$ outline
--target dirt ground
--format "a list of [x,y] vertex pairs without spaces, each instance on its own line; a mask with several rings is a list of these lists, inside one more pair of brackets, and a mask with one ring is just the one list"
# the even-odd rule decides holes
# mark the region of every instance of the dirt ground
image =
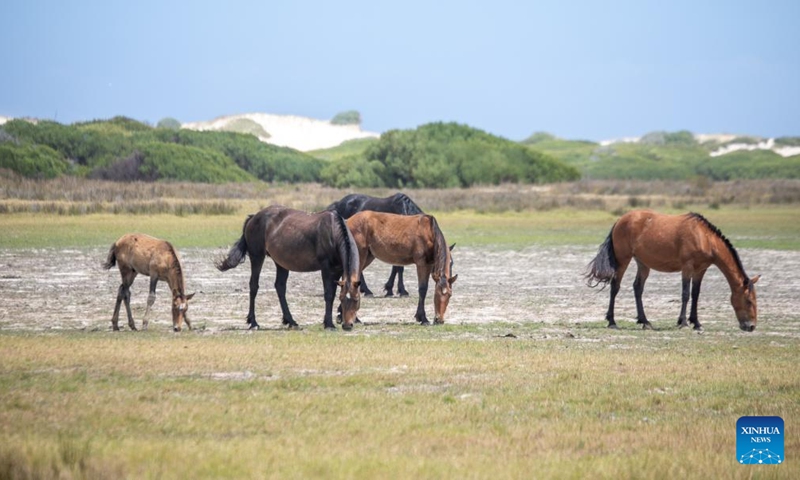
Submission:
[[[588,289],[583,280],[584,269],[595,253],[595,247],[530,247],[518,252],[456,247],[454,272],[459,275],[446,318],[447,324],[508,323],[536,322],[549,326],[576,328],[590,324],[603,326],[609,290]],[[101,248],[82,249],[0,249],[0,330],[42,330],[52,329],[98,331],[108,330],[119,281],[117,268],[107,271],[100,268],[108,250]],[[188,292],[198,292],[190,306],[190,317],[197,331],[205,333],[245,329],[248,300],[249,260],[230,272],[220,273],[213,266],[213,260],[224,254],[223,249],[188,249],[181,252]],[[749,275],[762,274],[758,287],[759,323],[755,334],[800,337],[800,251],[739,250]],[[730,290],[722,274],[713,267],[704,279],[699,314],[707,334],[739,334],[739,329],[729,300]],[[363,298],[359,315],[364,323],[354,330],[364,332],[381,324],[413,324],[417,298],[416,270],[407,267],[405,285],[412,296],[404,298]],[[657,330],[673,331],[680,308],[680,275],[653,272],[646,283],[644,303],[647,315]],[[319,273],[290,273],[286,295],[295,320],[305,328],[321,328],[324,304]],[[268,262],[262,272],[256,315],[262,329],[281,329],[281,314],[274,288],[274,267]],[[632,288],[635,268],[629,268],[617,301],[617,322],[623,330],[635,328],[635,309]],[[156,303],[150,314],[150,328],[168,332],[171,327],[170,301],[167,285],[159,282]],[[148,279],[137,278],[132,290],[132,307],[137,326],[141,324],[147,297]],[[377,261],[364,273],[371,288],[379,294],[391,268]],[[432,291],[425,303],[429,318],[433,319]],[[119,325],[127,329],[123,308]]]

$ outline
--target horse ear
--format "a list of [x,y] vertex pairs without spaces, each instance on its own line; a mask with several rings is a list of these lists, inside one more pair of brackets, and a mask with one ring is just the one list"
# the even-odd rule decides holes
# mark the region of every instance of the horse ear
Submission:
[[196,292],[194,292],[186,296],[186,301],[187,301],[191,300],[194,296]]
[[457,243],[453,243],[453,244],[449,246],[449,250],[452,251],[456,244]]
[[757,275],[749,280],[751,285],[757,283],[758,281],[761,277],[761,275]]
[[450,284],[451,285],[457,280],[458,276],[458,274],[454,275],[456,276],[451,277],[448,281]]

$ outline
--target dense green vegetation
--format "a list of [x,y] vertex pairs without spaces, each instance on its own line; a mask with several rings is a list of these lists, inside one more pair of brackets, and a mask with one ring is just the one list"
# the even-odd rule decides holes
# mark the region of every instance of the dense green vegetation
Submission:
[[337,114],[331,119],[330,123],[334,125],[360,125],[362,120],[360,112],[353,110],[348,110],[350,111],[341,112]]
[[[603,146],[594,142],[562,140],[551,135],[538,132],[522,142],[530,149],[551,155],[579,169],[583,178],[590,179],[682,180],[702,176],[712,180],[753,179],[781,179],[800,178],[800,156],[785,158],[769,150],[739,151],[712,158],[709,154],[722,145],[714,142],[699,144],[689,131],[674,132],[652,132],[642,137],[638,143],[617,143]],[[782,146],[792,146],[795,137],[785,137],[775,141]],[[759,143],[749,137],[737,137],[732,143]]]
[[[600,144],[589,141],[564,140],[546,132],[536,132],[521,142],[514,142],[456,123],[431,123],[412,130],[390,130],[377,139],[369,138],[347,141],[337,147],[306,153],[260,141],[270,136],[257,122],[241,118],[222,131],[195,131],[180,129],[178,120],[164,117],[155,127],[124,117],[65,125],[50,121],[11,120],[0,127],[0,168],[33,178],[53,178],[64,174],[119,181],[155,181],[162,180],[216,183],[260,180],[268,182],[319,182],[336,188],[445,188],[508,183],[547,183],[585,179],[658,180],[684,180],[704,177],[709,180],[762,179],[800,179],[800,155],[786,158],[767,150],[739,151],[711,158],[712,151],[732,143],[758,144],[761,138],[742,136],[725,143],[710,141],[699,143],[690,131],[646,133],[637,143]],[[338,113],[336,123],[344,124],[361,122],[358,111]],[[775,140],[776,147],[800,146],[800,137],[782,137]]]
[[542,183],[575,180],[579,178],[579,171],[552,157],[526,148],[519,144],[464,125],[453,123],[430,123],[413,130],[392,130],[383,134],[378,142],[369,144],[362,155],[354,155],[334,160],[321,171],[322,181],[335,187],[426,187],[431,188],[464,187],[477,184],[524,183]]
[[6,168],[26,176],[51,178],[66,173],[121,181],[140,180],[176,180],[212,183],[255,180],[287,182],[302,182],[317,181],[324,161],[291,149],[267,144],[250,134],[227,132],[176,130],[169,128],[155,128],[121,116],[109,120],[63,125],[55,122],[41,121],[35,124],[24,120],[13,120],[0,127],[0,168]]

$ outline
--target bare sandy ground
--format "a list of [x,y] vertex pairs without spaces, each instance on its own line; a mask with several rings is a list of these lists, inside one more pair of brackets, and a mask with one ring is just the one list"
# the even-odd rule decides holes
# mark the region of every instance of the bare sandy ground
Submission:
[[[447,324],[514,323],[538,322],[547,326],[574,327],[592,323],[602,326],[609,293],[586,287],[581,276],[596,250],[592,247],[531,247],[518,252],[456,247],[454,272],[459,274],[446,318]],[[0,249],[0,329],[41,331],[49,329],[99,331],[108,330],[119,281],[118,270],[104,271],[100,266],[107,252],[103,249]],[[213,260],[224,253],[221,249],[189,249],[181,252],[189,292],[198,292],[188,311],[196,330],[205,333],[244,329],[248,302],[249,260],[231,272],[219,273],[213,266]],[[800,252],[745,250],[739,251],[749,275],[763,274],[759,285],[759,322],[755,335],[800,336]],[[700,320],[707,333],[740,334],[729,300],[730,290],[720,271],[712,268],[705,278],[700,299]],[[366,331],[380,324],[413,324],[417,298],[416,273],[414,267],[406,269],[406,287],[412,295],[406,298],[363,298],[359,315],[365,325],[357,325],[355,331]],[[649,318],[657,330],[674,330],[680,307],[680,275],[652,272],[645,289],[645,307]],[[305,328],[321,328],[324,304],[319,273],[290,273],[287,298],[296,321]],[[268,261],[262,274],[256,314],[263,329],[281,329],[281,313],[273,287],[274,268]],[[636,328],[632,287],[634,267],[630,268],[617,301],[617,322],[623,330]],[[150,328],[159,331],[171,330],[170,300],[167,285],[159,282],[156,303],[150,315]],[[141,325],[147,296],[148,280],[140,276],[132,288],[132,305],[137,326]],[[374,292],[379,293],[391,268],[376,261],[365,274]],[[434,318],[431,292],[425,306],[430,319]],[[120,326],[127,327],[123,309]]]

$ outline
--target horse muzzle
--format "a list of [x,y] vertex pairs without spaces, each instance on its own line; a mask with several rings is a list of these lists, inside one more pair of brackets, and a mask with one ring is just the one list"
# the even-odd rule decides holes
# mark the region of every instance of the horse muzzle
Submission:
[[747,332],[752,332],[755,330],[756,326],[750,321],[745,321],[747,322],[740,322],[740,329]]

